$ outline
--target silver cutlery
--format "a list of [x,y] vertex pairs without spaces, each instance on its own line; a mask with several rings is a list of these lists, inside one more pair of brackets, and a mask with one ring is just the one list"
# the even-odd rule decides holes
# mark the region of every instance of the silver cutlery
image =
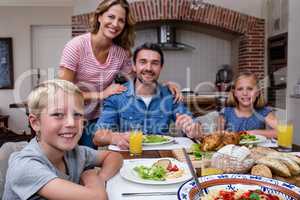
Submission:
[[169,195],[177,195],[177,192],[140,192],[138,193],[122,193],[122,196],[126,197],[133,196],[154,196]]
[[189,155],[187,153],[186,149],[184,148],[182,149],[187,163],[192,176],[194,181],[195,181],[196,185],[197,192],[195,196],[194,195],[194,200],[200,200],[203,195],[203,194],[200,183],[198,179],[198,176],[197,176],[191,161]]

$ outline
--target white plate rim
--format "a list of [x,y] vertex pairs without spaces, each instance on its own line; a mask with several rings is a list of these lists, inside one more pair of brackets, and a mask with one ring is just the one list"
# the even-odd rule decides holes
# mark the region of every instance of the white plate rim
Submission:
[[[235,179],[247,179],[270,183],[276,185],[277,185],[286,189],[292,190],[296,193],[300,195],[300,188],[292,184],[282,181],[253,175],[247,174],[221,174],[217,175],[213,175],[200,177],[198,179],[201,184],[201,182],[210,181],[216,179],[228,179],[226,178]],[[188,194],[188,193],[193,186],[194,188],[194,183],[192,183],[192,180],[188,180],[180,186],[177,192],[177,198],[180,200],[190,200]]]
[[[154,185],[163,185],[174,184],[184,182],[190,179],[191,177],[191,173],[190,175],[189,169],[186,163],[181,162],[173,158],[167,157],[165,158],[136,159],[124,160],[123,166],[120,170],[120,176],[125,179],[129,181],[141,184]],[[138,165],[151,165],[155,162],[162,159],[170,159],[172,163],[176,164],[179,168],[184,168],[185,174],[186,175],[179,178],[162,181],[148,180],[143,179],[137,176],[133,170],[134,167]]]
[[239,144],[256,144],[265,142],[267,139],[265,136],[259,135],[255,135],[257,139],[258,140],[252,141],[244,141],[243,143],[242,139]]
[[[155,143],[142,143],[143,146],[150,146],[159,145],[166,144],[170,143],[174,141],[174,137],[162,135],[158,135],[161,136],[162,136],[168,139],[168,141],[161,142]],[[155,135],[157,135],[156,133]]]

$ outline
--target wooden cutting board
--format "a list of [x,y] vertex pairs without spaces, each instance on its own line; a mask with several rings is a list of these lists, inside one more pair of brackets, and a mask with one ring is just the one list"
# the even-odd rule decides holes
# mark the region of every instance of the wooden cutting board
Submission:
[[[182,149],[175,149],[177,150],[172,150],[172,152],[175,158],[180,161],[182,162],[186,162],[186,160],[183,152]],[[201,160],[196,160],[194,155],[189,154],[189,156],[191,160],[194,167],[195,168],[201,168],[201,165],[203,161]]]

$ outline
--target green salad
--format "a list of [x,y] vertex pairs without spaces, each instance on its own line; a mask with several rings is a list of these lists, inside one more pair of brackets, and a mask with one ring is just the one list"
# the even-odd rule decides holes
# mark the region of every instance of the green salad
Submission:
[[255,135],[247,134],[242,134],[240,138],[242,141],[254,141],[258,140],[256,136]]
[[197,144],[195,143],[191,145],[190,150],[191,152],[194,156],[196,160],[200,160],[204,158],[211,158],[213,154],[212,152],[205,152],[201,150],[201,144]]
[[143,143],[159,143],[168,141],[169,139],[163,136],[159,135],[147,135],[143,136]]
[[161,166],[154,165],[150,167],[148,167],[141,165],[142,166],[138,166],[134,167],[134,171],[136,171],[138,173],[139,177],[143,179],[154,180],[161,181],[166,180],[167,170],[165,169]]

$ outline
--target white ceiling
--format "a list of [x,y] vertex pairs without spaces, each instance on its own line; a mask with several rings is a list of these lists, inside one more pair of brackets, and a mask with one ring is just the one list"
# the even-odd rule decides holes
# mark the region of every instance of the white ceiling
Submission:
[[0,6],[73,6],[73,0],[0,0]]

